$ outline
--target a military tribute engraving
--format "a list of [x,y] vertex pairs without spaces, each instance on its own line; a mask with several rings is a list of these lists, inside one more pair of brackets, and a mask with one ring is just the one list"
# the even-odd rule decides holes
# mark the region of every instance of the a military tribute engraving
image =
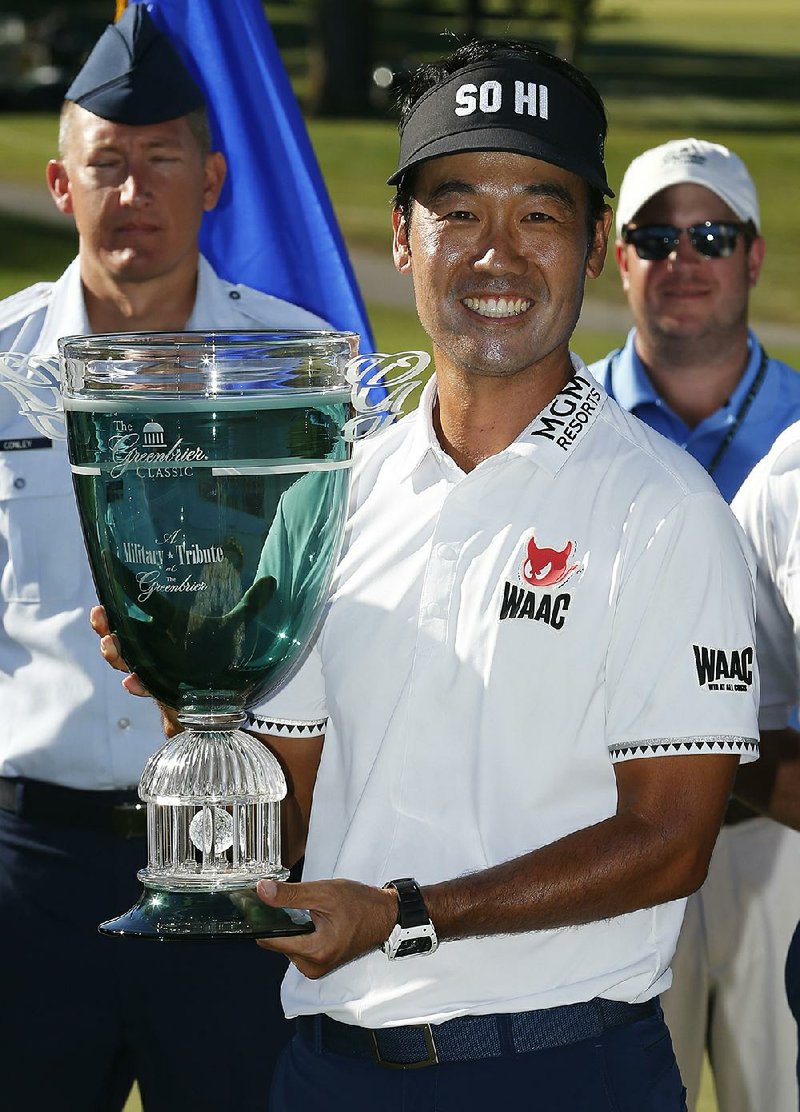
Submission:
[[139,792],[148,809],[148,863],[139,874],[145,891],[133,910],[101,926],[102,932],[161,938],[256,937],[313,930],[307,914],[267,908],[252,891],[260,876],[286,877],[280,862],[280,800],[287,790],[279,763],[267,748],[241,729],[246,711],[283,678],[316,626],[338,552],[347,506],[351,443],[344,433],[351,409],[346,367],[358,348],[354,333],[298,333],[72,337],[61,341],[62,391],[71,464],[84,535],[98,593],[129,662],[158,700],[176,709],[185,730],[153,755],[143,773]]

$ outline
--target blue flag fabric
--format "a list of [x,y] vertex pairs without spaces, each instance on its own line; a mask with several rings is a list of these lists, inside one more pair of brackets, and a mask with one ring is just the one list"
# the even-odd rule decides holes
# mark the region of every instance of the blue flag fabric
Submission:
[[259,0],[143,0],[160,28],[167,34],[206,95],[215,143],[228,161],[228,176],[217,208],[206,215],[200,237],[201,249],[221,276],[293,302],[331,322],[337,328],[361,333],[361,351],[373,351],[375,346],[365,310],[339,228],[293,90]]

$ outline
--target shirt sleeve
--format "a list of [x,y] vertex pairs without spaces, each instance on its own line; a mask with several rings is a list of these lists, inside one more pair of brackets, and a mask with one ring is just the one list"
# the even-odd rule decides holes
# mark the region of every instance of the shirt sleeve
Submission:
[[793,570],[791,553],[799,551],[796,546],[800,529],[800,493],[795,471],[789,471],[779,478],[772,476],[768,459],[753,470],[734,500],[732,506],[755,552],[757,577],[756,597],[757,607],[756,645],[761,686],[759,724],[765,730],[783,728],[789,722],[791,710],[800,699],[800,673],[797,648],[800,629],[800,560]]
[[309,737],[324,733],[327,723],[327,710],[321,660],[318,648],[314,644],[301,659],[299,665],[282,685],[266,699],[248,710],[248,727],[260,733],[302,737]]
[[690,494],[662,519],[632,557],[630,567],[621,569],[606,674],[606,706],[607,740],[613,762],[651,756],[718,753],[737,754],[747,761],[756,759],[758,751],[758,679],[754,661],[755,627],[754,578],[748,544],[725,502],[713,491]]
[[[274,521],[263,547],[256,579],[272,579],[275,584],[274,604],[278,613],[302,610],[305,600],[319,598],[322,588],[319,569],[333,567],[340,534],[331,523],[336,520],[338,489],[328,473],[312,472],[300,476],[282,495]],[[319,653],[315,645],[301,652],[300,659],[289,673],[289,678],[267,699],[249,711],[250,726],[258,732],[303,736],[324,733],[327,717],[323,677]]]

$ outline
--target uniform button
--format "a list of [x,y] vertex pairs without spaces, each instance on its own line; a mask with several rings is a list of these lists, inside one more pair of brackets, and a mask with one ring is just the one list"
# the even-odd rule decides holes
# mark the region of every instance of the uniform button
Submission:
[[446,618],[446,608],[440,603],[435,602],[428,605],[425,609],[424,615],[426,619],[440,620]]
[[438,553],[441,559],[448,561],[453,561],[457,559],[458,553],[457,547],[453,544],[441,544],[438,549]]
[[235,290],[231,290],[229,293],[229,298],[233,300],[237,300],[241,299],[241,295],[239,291]]
[[22,477],[18,477],[14,479],[13,484],[14,488],[19,490],[24,488],[26,484],[26,480]]
[[118,720],[117,724],[120,730],[127,730],[130,726],[130,719],[126,717],[123,717]]

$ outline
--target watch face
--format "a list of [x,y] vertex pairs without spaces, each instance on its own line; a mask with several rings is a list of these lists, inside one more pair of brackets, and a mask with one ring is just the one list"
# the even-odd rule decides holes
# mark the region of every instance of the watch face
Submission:
[[400,943],[397,949],[396,956],[401,957],[423,954],[430,952],[434,946],[431,937],[420,937],[405,940]]

